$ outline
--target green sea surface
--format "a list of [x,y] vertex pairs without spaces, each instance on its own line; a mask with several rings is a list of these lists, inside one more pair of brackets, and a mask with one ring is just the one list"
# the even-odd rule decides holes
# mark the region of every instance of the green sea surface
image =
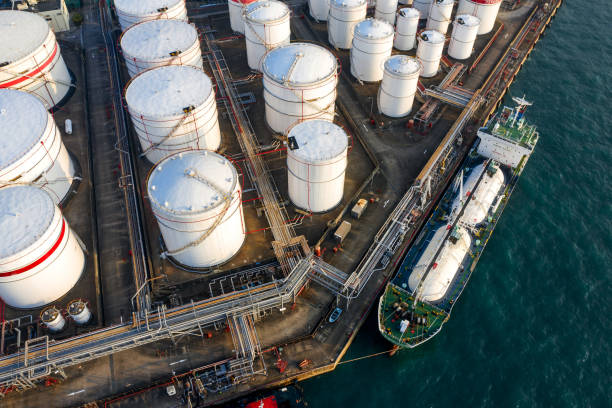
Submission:
[[[413,350],[403,350],[393,358],[385,355],[341,365],[333,372],[302,383],[310,407],[612,407],[612,321],[611,317],[612,233],[612,118],[612,2],[605,0],[566,0],[508,92],[508,96],[525,96],[535,104],[527,112],[527,119],[538,127],[540,140],[506,209],[467,287],[442,331],[435,338]],[[344,359],[349,359],[389,349],[391,345],[378,334],[374,309]]]

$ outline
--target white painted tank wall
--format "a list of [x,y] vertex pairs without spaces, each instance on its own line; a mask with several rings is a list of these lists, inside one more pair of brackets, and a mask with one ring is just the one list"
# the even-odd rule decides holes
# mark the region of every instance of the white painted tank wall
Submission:
[[330,11],[328,21],[328,39],[331,45],[340,49],[350,49],[352,45],[353,35],[355,25],[362,21],[366,18],[367,10],[367,4],[366,0],[330,0]]
[[77,283],[85,266],[85,256],[72,230],[47,192],[31,186],[12,186],[0,188],[0,208],[4,209],[0,217],[0,230],[12,232],[0,237],[0,296],[6,304],[12,307],[25,309],[38,307],[51,303],[64,295]]
[[402,117],[408,115],[411,111],[417,87],[419,75],[422,68],[420,63],[417,59],[403,55],[394,55],[385,61],[384,66],[384,74],[378,94],[378,103],[379,111],[385,115],[392,117]]
[[294,150],[287,149],[288,185],[289,197],[295,206],[316,213],[330,210],[339,204],[343,196],[345,173],[347,163],[348,141],[346,132],[339,126],[330,121],[317,119],[303,122],[296,125],[289,131],[288,137],[295,137],[299,148]]
[[230,25],[232,30],[236,32],[244,34],[244,23],[243,14],[248,4],[252,3],[257,0],[228,0],[228,6],[230,21]]
[[488,212],[504,185],[504,175],[498,165],[494,165],[497,171],[491,176],[487,173],[484,174],[480,182],[474,191],[472,192],[470,201],[467,204],[461,219],[468,225],[475,225],[485,220],[487,216]]
[[54,306],[50,306],[41,312],[40,317],[45,326],[52,332],[58,332],[64,329],[66,325],[66,321],[62,313],[58,308]]
[[396,25],[396,32],[394,42],[394,47],[399,50],[405,51],[413,49],[415,45],[416,37],[420,15],[419,10],[412,8],[403,8],[398,11]]
[[469,14],[478,17],[480,20],[480,24],[478,32],[478,35],[486,34],[490,32],[494,27],[497,15],[501,5],[502,0],[459,0],[457,11],[457,15],[462,14]]
[[[471,243],[471,238],[468,232],[463,228],[459,228],[460,238],[456,244],[447,241],[436,260],[436,267],[430,270],[422,285],[421,293],[424,301],[433,302],[440,300],[447,291],[470,247]],[[426,267],[414,268],[409,278],[409,286],[412,291],[416,289],[420,281],[427,269]],[[433,239],[421,257],[417,262],[417,265],[429,265],[436,249],[434,244],[435,240]],[[442,226],[435,234],[439,237],[446,233],[446,226]]]
[[167,65],[188,65],[203,68],[203,64],[198,33],[194,25],[181,20],[153,20],[139,23],[127,29],[120,38],[122,54],[131,77],[147,69]]
[[141,145],[142,150],[148,160],[153,163],[179,151],[195,149],[218,150],[221,140],[215,95],[210,78],[200,69],[190,66],[169,65],[145,71],[134,77],[128,84],[125,94],[125,98],[130,116]]
[[451,17],[454,5],[454,0],[433,0],[430,7],[429,14],[426,26],[426,30],[435,30],[440,32],[446,34],[449,25],[451,21]]
[[[242,193],[237,171],[233,164],[226,158],[214,152],[203,150],[194,150],[175,154],[161,161],[152,169],[147,182],[147,193],[154,214],[156,218],[169,255],[182,264],[192,267],[204,268],[221,264],[232,258],[240,250],[245,238],[244,220],[242,210]],[[194,245],[181,250],[190,243]],[[224,198],[230,201],[228,207]]]
[[185,0],[114,0],[115,8],[119,23],[123,32],[132,25],[147,20],[172,19],[183,20],[187,21],[187,13]]
[[285,4],[279,1],[271,0],[263,0],[249,4],[246,9],[244,17],[245,31],[245,36],[248,66],[252,69],[261,71],[261,66],[265,54],[275,48],[290,43],[290,10]]
[[309,8],[309,12],[312,17],[316,20],[322,22],[327,21],[329,13],[330,7],[330,0],[308,0]]
[[2,89],[0,93],[0,129],[4,129],[0,136],[0,185],[15,184],[31,184],[48,192],[57,205],[68,195],[72,183],[75,177],[75,166],[62,141],[60,132],[51,116],[40,99],[29,93],[11,89]]
[[450,57],[461,60],[469,58],[473,50],[474,43],[479,29],[480,21],[478,18],[470,15],[463,14],[461,15],[457,15],[453,24],[453,29],[449,46],[447,52]]
[[29,12],[5,10],[0,12],[0,41],[10,44],[10,47],[0,47],[0,64],[5,64],[0,71],[0,89],[7,88],[17,89],[34,94],[42,99],[47,109],[54,107],[66,97],[71,87],[71,78],[68,70],[61,55],[60,49],[53,32],[45,20],[37,14]]
[[338,80],[337,73],[337,61],[334,55],[324,47],[310,43],[294,43],[279,47],[266,54],[262,68],[263,74],[265,109],[266,120],[269,126],[276,132],[284,134],[291,126],[298,122],[315,118],[333,120],[335,111],[336,89]]
[[395,25],[397,11],[398,1],[396,0],[376,0],[375,13],[374,18],[385,21],[392,25]]
[[362,81],[371,82],[380,81],[383,76],[383,66],[384,62],[391,54],[393,46],[394,34],[393,26],[385,21],[369,18],[355,25],[353,43],[350,53],[351,74],[356,78]]
[[421,20],[422,19],[427,19],[429,16],[429,11],[433,0],[414,0],[412,6],[419,11]]
[[429,30],[421,33],[418,37],[418,46],[416,55],[423,67],[421,74],[424,77],[432,77],[437,74],[445,42],[445,38],[443,34],[436,31]]
[[82,325],[87,324],[90,320],[92,316],[91,312],[86,302],[80,299],[78,299],[73,301],[68,304],[67,308],[69,315],[74,321],[77,324]]

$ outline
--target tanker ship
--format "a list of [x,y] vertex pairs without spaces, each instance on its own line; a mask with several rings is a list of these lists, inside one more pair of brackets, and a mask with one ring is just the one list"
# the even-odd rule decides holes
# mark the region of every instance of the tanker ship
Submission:
[[464,289],[495,227],[538,140],[536,128],[525,121],[524,112],[531,103],[522,98],[514,98],[515,108],[505,106],[483,127],[478,130],[478,137],[473,147],[403,260],[395,276],[387,285],[384,293],[379,300],[378,323],[381,334],[395,346],[394,350],[416,347],[439,333]]

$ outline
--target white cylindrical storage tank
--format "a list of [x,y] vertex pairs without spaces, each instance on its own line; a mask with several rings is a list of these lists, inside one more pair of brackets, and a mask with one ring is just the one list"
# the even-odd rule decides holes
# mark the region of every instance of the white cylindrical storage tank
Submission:
[[0,90],[0,151],[0,185],[21,184],[30,184],[43,189],[49,193],[56,204],[61,203],[67,196],[75,176],[75,166],[62,141],[60,132],[51,116],[40,99],[29,93],[11,89]]
[[88,323],[91,319],[92,315],[86,301],[79,299],[75,299],[68,304],[67,310],[69,315],[74,321],[76,323],[80,325],[84,325]]
[[66,325],[66,321],[60,310],[54,306],[49,306],[42,311],[40,315],[40,319],[47,328],[52,332],[58,332],[64,329]]
[[431,30],[435,30],[445,34],[451,21],[451,17],[454,5],[454,0],[433,0],[430,7],[429,14],[426,26],[426,29]]
[[251,69],[260,70],[264,55],[269,51],[277,47],[290,43],[290,10],[285,4],[279,1],[271,0],[263,0],[252,3],[246,7],[244,17],[245,35],[248,65]]
[[375,18],[381,20],[385,21],[393,25],[395,24],[396,16],[397,12],[398,0],[377,0],[375,7]]
[[405,51],[410,50],[415,47],[416,33],[418,28],[420,12],[414,8],[402,8],[397,12],[396,29],[396,33],[394,41],[394,47],[399,50]]
[[478,17],[480,20],[480,25],[478,31],[478,35],[487,34],[493,29],[502,0],[459,0],[457,15],[464,14],[469,14]]
[[180,20],[153,20],[139,23],[132,26],[124,32],[120,38],[122,52],[130,77],[150,68],[167,65],[188,65],[202,68],[203,64],[198,33],[194,25]]
[[344,129],[330,121],[317,119],[303,122],[296,125],[289,130],[288,137],[294,137],[298,148],[287,150],[288,184],[289,197],[295,206],[311,212],[324,212],[332,209],[341,202],[343,195],[345,172],[347,164],[348,138]]
[[309,12],[312,17],[316,20],[321,22],[322,21],[327,21],[329,13],[330,7],[330,0],[308,0],[309,8]]
[[257,0],[228,0],[228,5],[231,29],[236,32],[244,34],[244,25],[243,14],[247,5]]
[[211,267],[226,262],[236,254],[241,247],[245,238],[244,220],[242,210],[241,188],[236,168],[228,159],[214,152],[202,150],[179,153],[169,157],[159,163],[152,169],[147,182],[148,197],[167,249],[165,253],[184,265],[197,268]]
[[140,73],[129,82],[125,94],[125,98],[130,116],[141,145],[143,153],[150,162],[154,163],[178,151],[197,149],[218,150],[221,140],[215,94],[211,80],[203,70],[190,66],[171,65],[156,68]]
[[420,18],[423,19],[427,19],[429,15],[429,11],[432,3],[435,0],[414,0],[413,3],[412,7],[418,10],[420,14]]
[[496,164],[488,167],[480,182],[474,191],[472,191],[471,198],[464,209],[462,217],[462,221],[469,225],[474,226],[484,221],[493,205],[494,202],[504,185],[504,175],[499,166]]
[[399,117],[406,116],[411,111],[421,68],[421,64],[417,59],[403,55],[394,55],[385,61],[384,66],[384,74],[378,94],[378,103],[379,111],[385,115],[392,117]]
[[115,9],[122,31],[126,30],[132,25],[147,20],[171,19],[182,20],[187,20],[187,13],[185,0],[114,0]]
[[3,44],[0,47],[0,89],[7,88],[17,89],[34,94],[43,100],[47,109],[54,107],[66,97],[71,87],[71,76],[60,53],[60,49],[53,32],[45,20],[37,14],[30,12],[5,10],[0,12],[0,40]]
[[266,120],[269,126],[276,132],[284,134],[288,128],[297,122],[317,118],[333,120],[335,112],[336,88],[338,80],[337,72],[338,64],[334,55],[324,47],[310,43],[294,43],[274,49],[265,56],[262,68],[263,74],[265,109]]
[[347,49],[351,48],[352,44],[354,29],[355,25],[366,18],[367,10],[367,4],[366,0],[330,0],[330,8],[328,20],[328,38],[331,45],[340,49]]
[[431,30],[427,30],[422,32],[418,37],[418,46],[416,55],[422,65],[421,77],[432,77],[437,74],[445,42],[445,36],[439,32]]
[[391,54],[393,46],[394,36],[394,31],[393,26],[385,21],[369,18],[355,25],[353,44],[350,53],[351,74],[356,78],[362,81],[373,82],[382,80],[383,75],[383,66],[384,62]]
[[85,257],[83,251],[70,227],[49,195],[42,190],[31,186],[11,186],[0,188],[0,229],[3,233],[0,237],[0,297],[8,305],[15,308],[36,308],[50,303],[65,295],[78,281],[85,267]]
[[480,20],[474,16],[466,14],[458,15],[453,23],[453,28],[451,37],[447,52],[450,57],[460,60],[469,58],[472,52],[475,40],[477,36]]

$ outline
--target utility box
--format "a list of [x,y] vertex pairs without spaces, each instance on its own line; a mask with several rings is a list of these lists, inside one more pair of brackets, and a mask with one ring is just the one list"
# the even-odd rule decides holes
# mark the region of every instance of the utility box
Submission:
[[368,201],[367,200],[362,198],[357,201],[357,202],[353,207],[351,211],[351,214],[353,218],[359,219],[364,212],[368,205]]
[[349,233],[351,229],[351,224],[344,220],[336,230],[334,234],[334,237],[337,242],[341,244]]

